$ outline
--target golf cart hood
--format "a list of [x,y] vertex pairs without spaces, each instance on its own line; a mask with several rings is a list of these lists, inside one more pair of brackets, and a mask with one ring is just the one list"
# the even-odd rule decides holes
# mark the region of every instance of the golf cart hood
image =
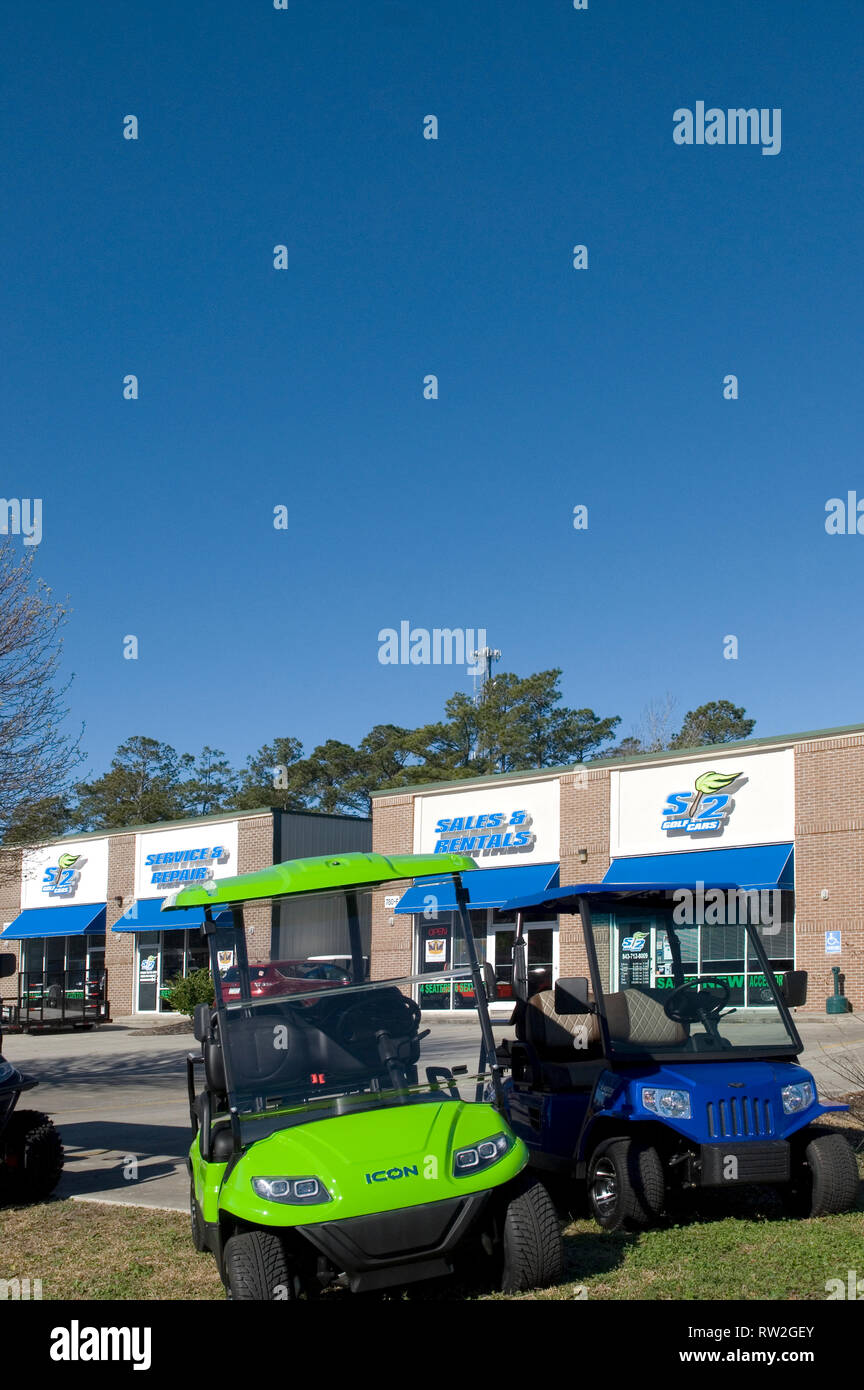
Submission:
[[[393,1106],[324,1119],[279,1130],[253,1143],[227,1175],[222,1188],[221,1206],[247,1219],[273,1225],[307,1224],[312,1216],[329,1221],[376,1211],[387,1211],[460,1196],[494,1187],[515,1177],[527,1162],[527,1150],[515,1137],[508,1153],[480,1173],[458,1177],[453,1176],[454,1152],[502,1133],[510,1133],[502,1116],[491,1106],[447,1099]],[[283,1204],[258,1198],[251,1187],[255,1177],[316,1177],[332,1200],[313,1207]]]
[[[738,1141],[783,1139],[827,1112],[846,1108],[820,1104],[812,1074],[792,1061],[748,1061],[744,1068],[740,1063],[715,1061],[666,1063],[638,1068],[635,1064],[622,1071],[604,1071],[597,1088],[605,1098],[597,1113],[650,1123],[658,1118],[643,1103],[643,1090],[684,1091],[691,1101],[689,1117],[663,1119],[664,1125],[699,1143],[707,1120],[709,1137],[722,1139],[725,1116],[738,1107],[746,1118],[745,1124],[735,1126]],[[784,1113],[782,1088],[810,1082],[813,1099],[808,1106],[791,1114]]]

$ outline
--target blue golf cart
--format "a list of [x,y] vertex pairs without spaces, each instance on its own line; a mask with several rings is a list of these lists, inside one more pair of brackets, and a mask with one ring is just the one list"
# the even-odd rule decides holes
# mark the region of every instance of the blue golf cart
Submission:
[[[764,945],[778,926],[759,922],[758,901],[732,884],[606,884],[577,885],[515,899],[502,906],[501,915],[517,921],[514,954],[515,1034],[496,1048],[510,1125],[529,1147],[531,1163],[575,1210],[585,1190],[592,1215],[605,1230],[645,1228],[657,1223],[698,1190],[770,1185],[783,1193],[790,1214],[816,1216],[854,1208],[860,1188],[856,1157],[843,1135],[817,1126],[820,1117],[849,1107],[819,1103],[814,1077],[795,1061],[803,1047],[789,1010],[806,1001],[806,972],[772,970]],[[580,915],[589,977],[560,978],[553,987],[528,995],[523,918],[533,910]],[[741,905],[746,921],[713,920],[711,912],[687,912],[686,903],[719,898]]]

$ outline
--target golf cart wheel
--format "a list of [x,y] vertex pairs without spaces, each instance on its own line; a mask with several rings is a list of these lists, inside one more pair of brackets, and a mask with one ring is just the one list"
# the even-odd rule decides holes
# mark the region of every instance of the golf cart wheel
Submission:
[[637,1230],[646,1229],[655,1223],[662,1214],[665,1197],[665,1183],[662,1164],[657,1149],[622,1138],[603,1143],[592,1155],[589,1166],[588,1193],[592,1215],[601,1228],[612,1231],[620,1229]]
[[293,1298],[295,1292],[282,1241],[274,1232],[260,1230],[233,1236],[226,1243],[224,1265],[228,1299],[242,1301],[278,1301]]
[[810,1139],[799,1155],[788,1203],[793,1214],[805,1217],[815,1217],[848,1211],[856,1206],[860,1182],[856,1157],[845,1137],[835,1132],[824,1132]]
[[190,1184],[190,1218],[191,1236],[194,1248],[200,1254],[208,1249],[204,1234],[204,1227],[197,1201],[195,1195],[194,1184]]
[[10,1117],[1,1141],[3,1162],[0,1166],[0,1184],[4,1196],[10,1203],[29,1203],[47,1198],[57,1185],[63,1169],[64,1153],[60,1137],[49,1117],[41,1112],[23,1110],[14,1112]]
[[562,1282],[564,1261],[560,1222],[551,1198],[541,1181],[527,1179],[508,1203],[503,1224],[503,1266],[501,1278],[501,1291],[509,1293],[550,1286]]

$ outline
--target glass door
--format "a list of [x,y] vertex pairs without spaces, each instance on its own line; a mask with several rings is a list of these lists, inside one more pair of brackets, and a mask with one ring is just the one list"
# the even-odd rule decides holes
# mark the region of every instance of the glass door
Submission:
[[137,934],[136,940],[136,1012],[157,1012],[159,1007],[160,965],[160,932],[154,931]]
[[[557,925],[549,922],[524,923],[528,987],[528,996],[551,988],[557,975]],[[496,924],[489,938],[489,959],[493,963],[498,984],[499,1000],[514,998],[514,965],[513,952],[515,937],[515,923]]]

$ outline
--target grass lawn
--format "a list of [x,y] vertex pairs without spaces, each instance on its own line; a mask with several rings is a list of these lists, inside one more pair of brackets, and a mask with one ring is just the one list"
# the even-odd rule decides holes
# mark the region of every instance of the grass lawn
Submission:
[[[733,1199],[703,1199],[699,1219],[636,1235],[601,1232],[592,1221],[576,1221],[566,1229],[568,1281],[556,1289],[517,1296],[529,1300],[573,1300],[584,1285],[588,1300],[826,1300],[826,1280],[845,1277],[850,1268],[864,1276],[864,1198],[855,1212],[808,1221],[784,1219],[779,1204],[763,1197],[764,1214],[756,1209],[753,1198],[742,1191]],[[211,1300],[225,1297],[211,1257],[193,1251],[186,1214],[60,1199],[29,1208],[0,1210],[0,1279],[42,1278],[42,1300]],[[441,1283],[412,1295],[437,1301],[466,1297],[501,1299],[505,1296],[461,1289]],[[851,1119],[843,1127],[858,1146],[864,1134]]]

